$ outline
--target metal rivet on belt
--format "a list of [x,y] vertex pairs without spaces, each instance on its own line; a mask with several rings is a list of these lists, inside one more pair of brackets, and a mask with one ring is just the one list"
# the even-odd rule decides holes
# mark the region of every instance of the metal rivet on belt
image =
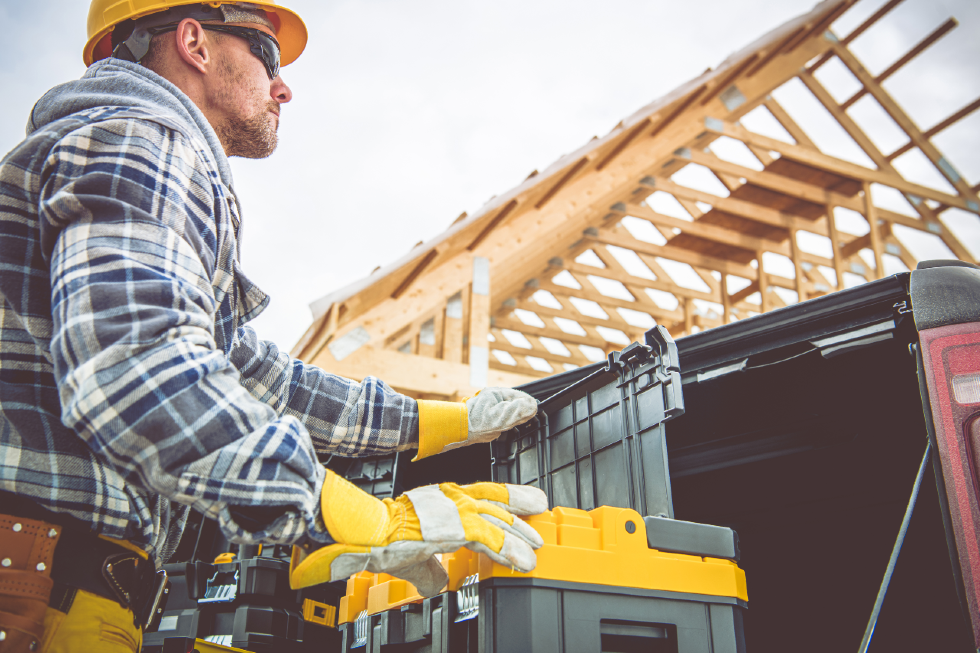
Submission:
[[49,530],[48,535],[49,538],[53,538],[57,536],[58,533],[56,529],[53,528]]
[[34,639],[30,644],[28,649],[32,652],[37,651],[38,646],[38,642]]
[[106,571],[111,573],[113,569],[113,565],[110,563],[106,565]]
[[4,641],[6,638],[6,631],[0,630],[0,641]]
[[19,532],[22,530],[23,526],[19,523],[15,523],[11,529],[15,532]]
[[42,562],[39,562],[36,567],[37,571],[43,571],[46,569],[46,565]]
[[4,558],[0,563],[3,567],[9,567],[13,564],[10,558]]

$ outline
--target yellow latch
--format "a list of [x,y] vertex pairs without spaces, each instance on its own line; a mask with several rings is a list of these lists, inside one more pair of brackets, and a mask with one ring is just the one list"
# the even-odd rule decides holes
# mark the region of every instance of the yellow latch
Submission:
[[333,606],[307,598],[303,604],[303,614],[304,620],[332,628],[336,627],[337,608]]
[[214,560],[214,564],[219,564],[230,563],[235,561],[235,554],[231,552],[226,552],[218,555]]

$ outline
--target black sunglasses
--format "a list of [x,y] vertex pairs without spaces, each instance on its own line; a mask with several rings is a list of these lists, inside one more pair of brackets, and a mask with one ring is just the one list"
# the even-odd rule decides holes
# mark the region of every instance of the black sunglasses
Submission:
[[[225,33],[240,37],[249,42],[251,52],[263,62],[271,81],[279,75],[280,63],[280,47],[278,41],[271,35],[255,28],[202,23],[201,27],[207,30]],[[155,35],[176,30],[178,25],[174,24],[148,28],[147,30],[151,35]]]

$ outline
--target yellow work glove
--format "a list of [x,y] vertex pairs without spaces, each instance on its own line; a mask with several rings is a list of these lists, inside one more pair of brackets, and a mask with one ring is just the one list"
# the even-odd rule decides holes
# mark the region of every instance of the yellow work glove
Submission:
[[537,565],[534,550],[544,545],[540,535],[526,523],[514,516],[538,514],[548,509],[546,495],[538,488],[490,483],[461,486],[451,483],[421,487],[407,492],[396,499],[378,500],[327,469],[321,497],[322,519],[336,543],[316,550],[294,547],[290,571],[290,582],[293,589],[344,579],[360,571],[383,572],[409,581],[425,596],[436,595],[445,585],[449,578],[434,554],[453,552],[463,547],[485,554],[498,563],[527,573]]
[[526,422],[537,414],[537,400],[522,391],[506,388],[486,388],[464,402],[450,402],[418,400],[419,418],[419,446],[417,454],[413,461],[464,446],[494,440],[503,432]]

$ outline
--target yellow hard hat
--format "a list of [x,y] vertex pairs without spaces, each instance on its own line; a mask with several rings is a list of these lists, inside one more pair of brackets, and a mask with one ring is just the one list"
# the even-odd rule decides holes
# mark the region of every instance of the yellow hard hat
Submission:
[[216,8],[223,4],[243,4],[259,8],[268,14],[276,29],[276,38],[280,45],[281,65],[285,66],[296,60],[304,50],[308,37],[307,28],[298,14],[277,4],[263,0],[249,0],[245,2],[189,0],[92,0],[87,23],[88,40],[83,51],[83,59],[86,66],[112,55],[111,33],[115,26],[124,21],[138,18],[175,7],[198,4],[204,4]]

